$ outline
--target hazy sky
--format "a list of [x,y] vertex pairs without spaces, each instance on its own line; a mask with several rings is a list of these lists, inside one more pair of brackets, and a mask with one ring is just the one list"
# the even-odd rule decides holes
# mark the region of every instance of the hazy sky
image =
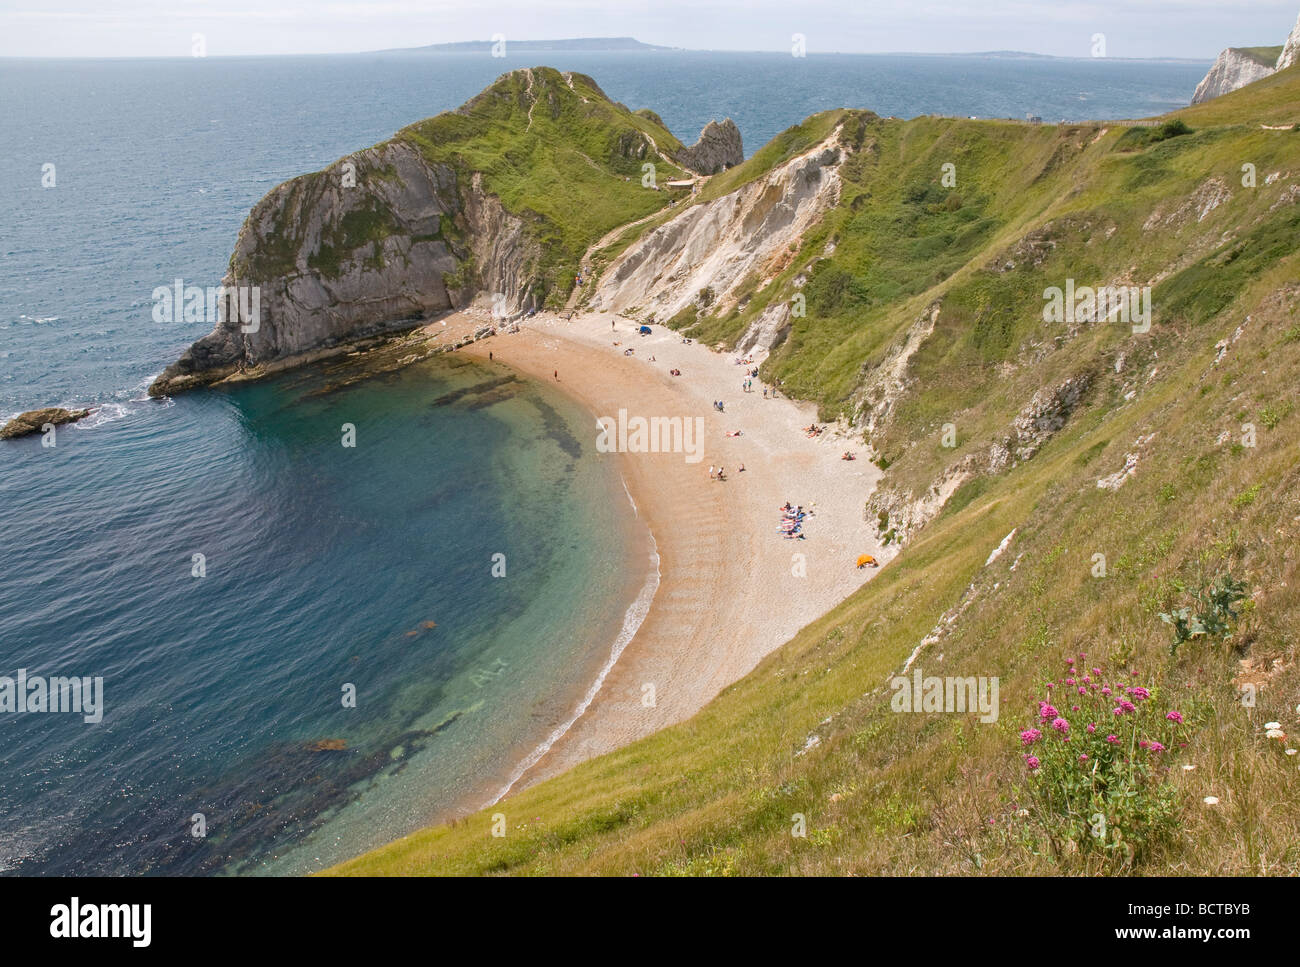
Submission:
[[1300,0],[953,0],[937,3],[918,0],[478,0],[37,0],[0,0],[0,56],[190,56],[193,34],[202,34],[208,56],[358,51],[504,36],[509,40],[628,35],[649,43],[704,49],[789,50],[793,32],[805,34],[808,52],[965,51],[1011,49],[1070,56],[1090,56],[1093,34],[1105,33],[1107,53],[1115,57],[1213,57],[1222,47],[1282,44],[1300,14]]

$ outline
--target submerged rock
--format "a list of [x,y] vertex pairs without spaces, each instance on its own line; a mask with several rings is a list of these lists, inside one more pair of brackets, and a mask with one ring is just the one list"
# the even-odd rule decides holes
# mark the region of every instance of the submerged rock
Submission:
[[331,738],[325,738],[309,744],[308,751],[345,751],[347,747],[347,743],[345,739]]
[[0,439],[11,439],[41,432],[46,425],[56,426],[77,421],[87,416],[93,411],[89,408],[72,410],[62,408],[52,407],[25,412],[8,422],[0,431]]

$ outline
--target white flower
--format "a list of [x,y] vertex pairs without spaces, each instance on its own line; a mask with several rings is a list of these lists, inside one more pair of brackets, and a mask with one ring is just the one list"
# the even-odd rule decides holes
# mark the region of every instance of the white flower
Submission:
[[1205,796],[1203,802],[1207,805],[1216,805],[1219,803],[1219,799],[1214,796]]
[[1293,756],[1297,754],[1297,750],[1293,748],[1288,748],[1284,753],[1289,756]]
[[1192,771],[1197,767],[1193,764],[1184,764],[1182,767],[1183,771]]
[[1018,817],[1024,818],[1029,816],[1029,812],[1027,808],[1022,808],[1017,810],[1016,815]]
[[1281,723],[1277,722],[1269,722],[1264,725],[1265,730],[1278,730],[1282,728]]
[[1279,729],[1274,728],[1267,731],[1265,734],[1267,738],[1280,740],[1286,738],[1286,734]]

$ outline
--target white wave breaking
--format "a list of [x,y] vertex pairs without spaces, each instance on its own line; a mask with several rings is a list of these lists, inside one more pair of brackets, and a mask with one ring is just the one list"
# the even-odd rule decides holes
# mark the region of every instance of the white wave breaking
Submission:
[[[625,614],[621,629],[614,642],[609,656],[590,687],[569,718],[554,730],[527,756],[518,764],[506,785],[480,808],[487,808],[501,801],[521,778],[562,738],[583,715],[595,699],[612,669],[645,620],[660,583],[660,559],[653,533],[647,528],[649,540],[649,556],[652,566],[645,583]],[[635,515],[639,518],[639,510],[624,480],[623,485]]]

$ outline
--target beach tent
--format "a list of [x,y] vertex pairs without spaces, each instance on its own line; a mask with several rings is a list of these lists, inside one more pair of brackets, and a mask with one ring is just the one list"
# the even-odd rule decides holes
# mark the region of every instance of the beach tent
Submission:
[[649,326],[641,325],[639,331],[641,335],[646,335],[651,334],[651,329]]
[[879,566],[876,560],[872,555],[864,554],[857,559],[857,567],[861,568],[865,566]]

